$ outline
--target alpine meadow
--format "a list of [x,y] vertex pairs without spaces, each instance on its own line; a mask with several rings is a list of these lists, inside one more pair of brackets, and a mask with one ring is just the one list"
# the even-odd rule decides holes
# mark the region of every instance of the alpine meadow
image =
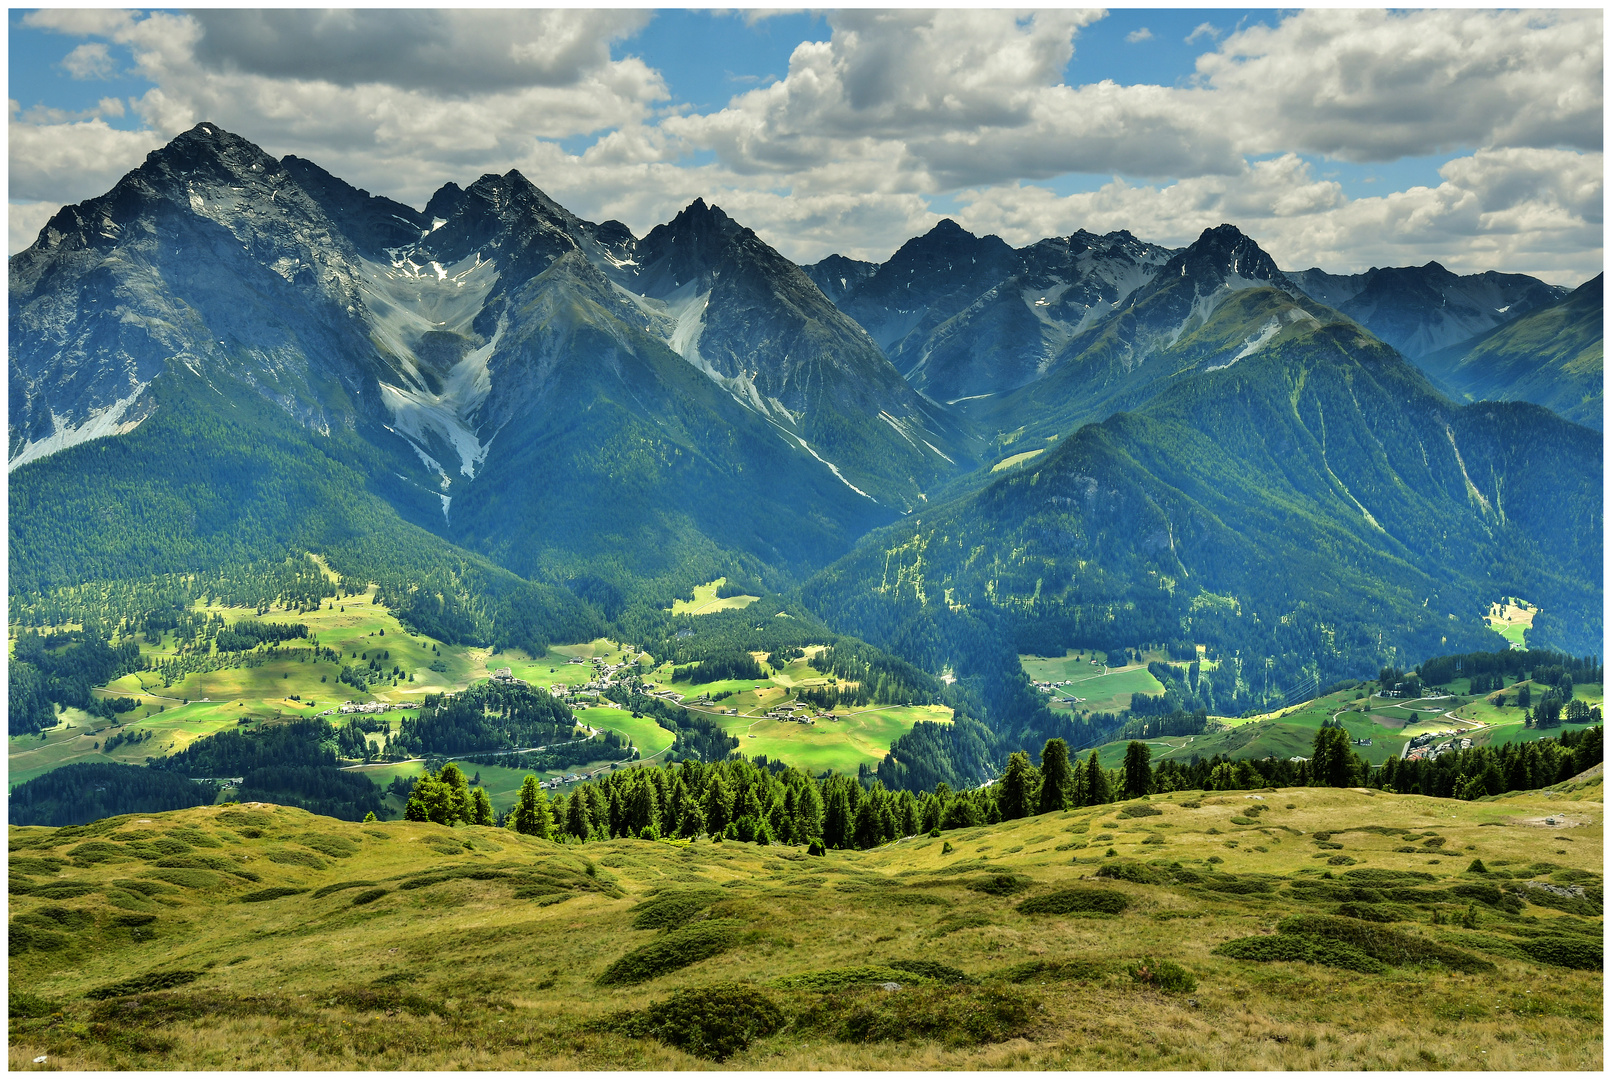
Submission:
[[1602,1070],[1604,1063],[1602,13],[1598,10],[1261,11],[101,10],[12,10],[8,360],[9,1067],[15,1070]]

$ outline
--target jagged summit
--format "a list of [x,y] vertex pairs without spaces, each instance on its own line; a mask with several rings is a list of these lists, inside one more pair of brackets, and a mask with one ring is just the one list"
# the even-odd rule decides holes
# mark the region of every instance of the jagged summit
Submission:
[[1192,279],[1200,282],[1231,285],[1264,284],[1293,291],[1297,290],[1270,256],[1252,239],[1234,225],[1224,224],[1204,230],[1196,241],[1180,252],[1161,268],[1158,277],[1160,282],[1177,277]]

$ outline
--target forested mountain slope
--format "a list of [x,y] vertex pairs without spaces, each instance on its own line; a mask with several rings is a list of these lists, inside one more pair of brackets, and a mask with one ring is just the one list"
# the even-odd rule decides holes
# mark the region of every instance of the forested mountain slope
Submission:
[[[943,621],[959,612],[996,622],[1002,634],[1045,650],[1187,637],[1298,667],[1341,673],[1360,668],[1389,640],[1414,656],[1485,638],[1480,616],[1489,597],[1512,589],[1562,613],[1559,648],[1594,653],[1599,640],[1601,571],[1600,452],[1596,435],[1529,404],[1451,405],[1405,360],[1348,321],[1311,318],[1241,359],[1181,378],[1138,409],[1078,429],[1045,455],[1003,475],[984,490],[871,535],[806,587],[811,602],[877,643],[900,639],[910,622]],[[930,662],[968,665],[960,650],[941,640]],[[1251,290],[1237,299],[1252,306],[1277,299]]]

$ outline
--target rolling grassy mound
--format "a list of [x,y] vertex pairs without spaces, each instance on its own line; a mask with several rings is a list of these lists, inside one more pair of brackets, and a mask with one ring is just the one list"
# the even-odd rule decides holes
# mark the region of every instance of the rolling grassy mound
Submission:
[[504,831],[402,822],[356,825],[272,805],[212,806],[59,829],[11,828],[10,1059],[11,1068],[298,1069],[1012,1068],[1017,1069],[1601,1069],[1602,790],[1598,779],[1470,803],[1326,788],[1171,794],[816,857],[789,847],[621,840],[569,847]]

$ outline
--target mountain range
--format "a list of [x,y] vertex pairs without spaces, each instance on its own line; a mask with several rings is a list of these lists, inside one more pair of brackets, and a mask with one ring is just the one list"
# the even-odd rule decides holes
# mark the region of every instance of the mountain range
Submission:
[[943,642],[914,623],[965,620],[1002,648],[1196,639],[1338,676],[1432,648],[1483,644],[1486,604],[1500,595],[1525,595],[1548,615],[1534,625],[1540,644],[1600,651],[1600,437],[1601,279],[1572,293],[1517,274],[1454,275],[1436,263],[1346,276],[1286,270],[1232,224],[1174,250],[1119,232],[1052,237],[1018,249],[944,221],[879,265],[836,255],[801,268],[721,210],[699,199],[645,235],[576,217],[516,171],[440,188],[422,210],[361,191],[294,155],[280,159],[208,122],[177,137],[102,196],[61,210],[10,264],[10,562],[15,593],[318,550],[340,564],[414,574],[451,562],[456,582],[491,582],[558,626],[617,619],[632,604],[663,606],[698,582],[739,574],[803,596],[828,622],[929,665],[969,669],[974,629]]

